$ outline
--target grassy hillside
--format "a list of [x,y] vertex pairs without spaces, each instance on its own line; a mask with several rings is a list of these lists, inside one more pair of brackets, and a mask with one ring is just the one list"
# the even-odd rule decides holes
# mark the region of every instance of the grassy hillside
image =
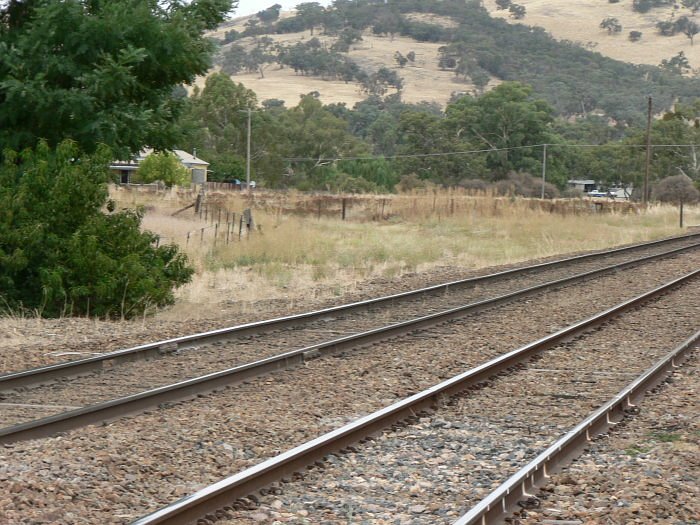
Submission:
[[[374,70],[385,67],[395,70],[404,80],[405,85],[401,97],[407,102],[433,101],[445,106],[454,92],[471,92],[475,86],[468,80],[457,78],[452,71],[441,70],[438,66],[438,49],[445,43],[419,42],[412,38],[399,35],[392,37],[372,34],[370,30],[362,31],[362,41],[353,44],[347,55],[363,69]],[[255,91],[261,101],[267,99],[281,99],[290,107],[298,102],[300,94],[318,91],[324,103],[346,103],[349,107],[366,98],[357,82],[347,83],[343,81],[296,74],[293,70],[275,64],[266,69],[262,78],[258,72],[241,72],[233,76],[234,80]],[[292,45],[298,42],[306,42],[312,38],[311,30],[284,34],[266,33],[277,43]],[[253,17],[242,17],[232,21],[213,35],[218,38],[223,38],[226,32],[232,30],[244,31],[246,23]],[[411,17],[454,28],[457,23],[446,17],[439,17],[417,13]],[[400,68],[393,58],[397,51],[405,55],[412,51],[416,54],[416,61]],[[324,34],[317,31],[313,34],[328,48],[337,40],[337,36]],[[254,37],[241,38],[236,43],[248,48],[254,45]],[[283,18],[290,18],[294,13],[283,13]],[[498,79],[492,79],[492,85],[498,85]]]
[[[591,0],[576,2],[568,0],[515,0],[527,9],[525,18],[518,21],[512,19],[507,11],[496,9],[496,0],[485,0],[484,5],[493,17],[501,18],[511,23],[519,23],[543,28],[556,39],[570,41],[614,59],[637,64],[657,65],[683,50],[693,68],[700,68],[700,44],[692,45],[687,37],[680,33],[671,37],[660,36],[655,26],[658,21],[692,15],[690,11],[680,6],[677,10],[670,6],[655,8],[646,13],[639,13],[633,10],[631,0],[623,0],[614,4],[603,0]],[[599,27],[600,22],[607,17],[617,18],[622,26],[622,32],[611,35]],[[628,38],[630,31],[638,31],[642,33],[641,39],[634,43]]]
[[[214,36],[223,39],[227,31],[238,31],[237,39],[221,48],[223,54],[231,44],[252,50],[265,35],[275,44],[289,46],[318,38],[324,48],[330,49],[345,29],[355,31],[363,37],[350,45],[345,56],[359,68],[370,73],[384,66],[403,79],[402,97],[409,102],[427,100],[445,104],[453,93],[477,91],[476,87],[488,89],[505,80],[516,80],[530,84],[563,115],[605,113],[617,121],[641,123],[646,95],[653,94],[657,108],[669,108],[674,101],[694,98],[700,91],[700,81],[683,78],[678,74],[645,64],[656,64],[683,49],[692,64],[697,61],[698,51],[682,33],[671,37],[660,37],[653,24],[672,15],[672,8],[657,8],[645,14],[634,13],[630,2],[584,2],[573,5],[566,2],[522,1],[528,10],[522,23],[540,23],[545,29],[536,29],[504,19],[508,12],[495,10],[495,0],[480,2],[406,0],[379,4],[363,0],[356,0],[326,11],[321,18],[314,20],[288,13],[272,24],[250,31],[250,17],[234,21]],[[301,74],[278,64],[266,66],[263,76],[257,71],[237,73],[234,78],[258,93],[260,100],[278,98],[293,106],[300,94],[318,90],[324,103],[345,102],[350,105],[368,96],[357,81]],[[624,28],[619,34],[611,35],[598,27],[604,16],[616,16]],[[412,51],[416,59],[401,68],[394,58],[397,51],[404,55]],[[632,43],[627,36],[633,28],[642,32],[642,39]],[[606,50],[639,65],[612,59],[599,52]],[[676,19],[688,11],[681,8],[675,12]],[[552,39],[548,28],[563,41]]]

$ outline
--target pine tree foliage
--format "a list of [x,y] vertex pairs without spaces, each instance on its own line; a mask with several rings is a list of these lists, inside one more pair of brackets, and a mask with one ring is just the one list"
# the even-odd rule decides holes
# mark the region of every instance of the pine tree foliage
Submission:
[[29,310],[45,316],[86,315],[115,318],[130,317],[173,303],[173,288],[188,282],[193,272],[187,265],[187,259],[172,245],[156,247],[156,235],[140,231],[141,214],[134,211],[103,213],[103,205],[113,209],[113,204],[107,201],[107,166],[111,157],[109,150],[102,146],[91,156],[82,155],[76,144],[66,141],[53,150],[43,141],[34,149],[18,153],[6,149],[4,162],[0,167],[0,301],[2,307],[14,311]]

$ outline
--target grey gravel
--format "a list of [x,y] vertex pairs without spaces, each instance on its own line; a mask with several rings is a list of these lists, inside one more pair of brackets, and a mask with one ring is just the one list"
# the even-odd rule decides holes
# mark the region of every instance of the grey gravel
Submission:
[[[64,436],[13,445],[0,452],[0,484],[6,485],[0,518],[10,523],[125,523],[164,504],[357,417],[377,409],[472,366],[597,311],[699,265],[699,256],[690,254],[673,261],[662,261],[633,275],[624,273],[582,285],[547,293],[422,332],[419,338],[404,337],[346,355],[309,362],[305,368],[257,379],[225,391],[100,427],[89,427],[70,432]],[[675,294],[667,300],[673,306],[698,298],[698,286],[694,283],[687,298]],[[548,411],[552,400],[543,397],[541,411]],[[561,359],[546,368],[562,368]],[[468,414],[479,414],[479,402]],[[429,506],[418,500],[415,505]]]

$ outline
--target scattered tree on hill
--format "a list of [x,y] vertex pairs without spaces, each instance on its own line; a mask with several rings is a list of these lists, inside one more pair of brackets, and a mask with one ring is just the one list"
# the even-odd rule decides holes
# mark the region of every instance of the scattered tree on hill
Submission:
[[694,16],[699,10],[700,12],[700,0],[682,0],[682,5],[686,8],[690,10]]
[[396,51],[394,55],[394,59],[401,68],[405,67],[405,66],[408,62],[408,58],[403,55],[398,51]]
[[683,74],[691,70],[691,66],[684,52],[680,51],[679,53],[670,59],[665,59],[660,63],[660,67],[672,72],[679,74]]
[[276,56],[273,52],[274,41],[269,37],[265,36],[258,39],[254,48],[244,55],[243,63],[248,72],[253,72],[257,71],[261,79],[264,78],[264,71],[267,66],[276,60]]
[[643,33],[635,30],[630,32],[628,37],[630,41],[635,42],[639,41],[642,37]]
[[633,10],[641,13],[645,13],[649,11],[654,8],[670,6],[676,5],[677,0],[633,0],[632,6]]
[[668,20],[666,21],[658,21],[656,24],[656,28],[660,35],[665,36],[674,36],[677,32],[677,28],[676,23],[672,20]]
[[237,40],[243,36],[239,32],[233,29],[232,30],[226,31],[224,35],[223,43],[228,44]]
[[694,36],[700,32],[700,25],[686,16],[685,16],[678,19],[675,24],[677,29],[688,37],[690,41],[692,46],[694,42]]
[[339,35],[337,40],[331,47],[331,51],[338,52],[348,52],[352,44],[359,42],[363,40],[361,32],[355,29],[351,28],[344,28]]
[[274,4],[266,9],[259,11],[256,15],[259,20],[265,24],[270,24],[274,22],[279,19],[280,13],[282,6],[279,4]]
[[406,58],[412,63],[414,63],[416,58],[416,55],[414,51],[411,51],[407,53]]
[[397,33],[401,32],[401,19],[390,13],[384,13],[377,17],[373,24],[372,30],[375,35],[388,35],[392,41]]
[[234,75],[246,68],[246,62],[247,52],[245,48],[238,44],[232,44],[222,53],[221,67],[221,71],[229,75]]
[[362,73],[358,77],[362,85],[363,91],[370,95],[375,95],[384,96],[391,87],[400,92],[403,88],[403,81],[396,72],[385,67],[381,67],[378,71],[370,74]]
[[608,17],[603,19],[599,25],[600,29],[605,29],[609,34],[618,33],[622,31],[622,26],[617,18],[612,17]]
[[312,36],[314,35],[314,29],[323,22],[324,9],[319,2],[305,2],[297,5],[295,8],[297,12],[297,16],[301,19],[306,29],[309,29]]
[[517,20],[523,19],[526,14],[526,10],[525,6],[518,4],[511,4],[509,7],[510,16]]
[[505,10],[509,9],[512,3],[512,0],[496,0],[496,6],[498,10]]

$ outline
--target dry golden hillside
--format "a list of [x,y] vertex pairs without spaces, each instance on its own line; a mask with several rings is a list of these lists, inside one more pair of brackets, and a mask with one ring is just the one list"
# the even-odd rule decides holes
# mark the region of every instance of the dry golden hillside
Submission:
[[[496,10],[495,0],[484,0],[484,5],[494,17],[503,18],[512,23],[520,23],[542,27],[556,39],[573,41],[586,48],[622,61],[655,65],[683,51],[694,68],[700,68],[700,34],[694,47],[683,33],[672,37],[660,36],[654,27],[657,21],[691,14],[687,9],[654,9],[645,14],[636,13],[631,7],[631,0],[622,0],[618,3],[610,3],[606,0],[587,0],[576,2],[568,0],[516,0],[527,9],[527,16],[521,21],[510,20],[507,11]],[[408,102],[433,101],[444,105],[454,92],[473,92],[474,86],[437,67],[439,43],[423,43],[402,37],[379,37],[366,30],[363,40],[352,47],[349,56],[361,67],[369,71],[384,67],[395,69],[404,80],[403,99]],[[265,69],[263,79],[258,73],[238,74],[231,78],[256,92],[260,101],[273,98],[284,100],[288,106],[296,105],[300,95],[315,91],[319,92],[324,103],[343,102],[350,106],[366,97],[357,84],[299,75],[290,69],[272,65]],[[417,13],[406,15],[410,18],[451,27],[457,26],[456,21],[446,17]],[[610,35],[598,26],[605,17],[617,17],[624,28],[620,34]],[[299,33],[269,36],[276,41],[290,45],[311,38],[310,31]],[[235,29],[241,31],[250,17],[242,17],[230,22],[211,35],[222,39],[226,30]],[[412,50],[416,55],[416,62],[400,69],[393,58],[396,51],[405,55]],[[630,31],[641,31],[643,35],[640,41],[631,42],[628,37]],[[315,36],[330,47],[334,39],[316,32]],[[236,42],[244,46],[253,44],[251,39],[243,39]],[[493,78],[488,87],[492,87],[500,82]],[[282,17],[293,16],[293,13],[283,13]],[[204,84],[201,78],[197,84]]]
[[[438,48],[443,44],[417,42],[409,38],[397,37],[393,38],[377,36],[366,30],[363,35],[363,40],[351,47],[349,55],[359,66],[368,71],[375,71],[381,67],[395,69],[404,80],[403,99],[408,102],[434,101],[444,105],[454,92],[470,92],[475,89],[472,84],[456,77],[452,72],[438,69]],[[263,79],[256,73],[242,73],[231,76],[234,80],[255,91],[260,101],[274,98],[284,100],[289,107],[297,104],[300,95],[315,91],[320,92],[323,103],[346,102],[350,107],[368,96],[360,90],[358,84],[298,75],[288,68],[281,69],[277,64],[265,68]],[[309,30],[304,32],[279,35],[267,35],[274,40],[289,45],[312,38]],[[232,22],[211,35],[221,39],[227,30],[233,29],[242,30],[249,17],[243,17]],[[415,62],[400,69],[393,58],[397,51],[405,55],[412,50],[416,55]],[[457,24],[448,18],[431,15],[407,15],[427,22],[452,26]],[[325,36],[317,32],[313,35],[329,46],[335,41],[334,37]],[[252,39],[242,39],[235,43],[245,46],[252,44]],[[498,84],[494,78],[491,85]]]
[[[654,9],[643,15],[632,10],[632,0],[622,0],[617,3],[610,3],[606,0],[588,0],[574,2],[570,0],[515,0],[526,8],[527,12],[524,20],[516,21],[509,18],[507,11],[497,10],[495,0],[484,0],[484,5],[491,13],[492,17],[501,17],[513,23],[522,23],[528,25],[542,27],[557,39],[575,42],[589,49],[618,60],[639,64],[658,65],[664,59],[669,59],[680,51],[684,52],[693,68],[700,68],[700,34],[696,39],[696,45],[692,46],[689,39],[683,33],[672,37],[660,36],[654,27],[658,21],[691,14],[689,10],[682,8],[675,10],[671,7]],[[619,20],[623,28],[619,34],[611,35],[599,27],[600,22],[606,17],[613,17]],[[630,31],[639,31],[644,34],[639,42],[631,42],[628,38]],[[700,13],[695,18],[700,24]]]

